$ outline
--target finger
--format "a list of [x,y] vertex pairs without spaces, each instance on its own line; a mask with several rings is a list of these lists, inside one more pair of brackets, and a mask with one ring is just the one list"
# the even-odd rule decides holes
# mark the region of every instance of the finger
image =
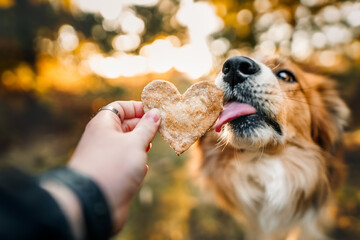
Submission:
[[160,114],[159,110],[155,109],[152,109],[144,115],[131,133],[136,139],[137,137],[137,142],[142,145],[142,146],[145,151],[147,147],[153,139],[157,131],[160,124]]
[[[104,125],[108,125],[120,131],[124,131],[122,125],[125,120],[135,118],[141,118],[144,114],[143,107],[141,102],[131,101],[116,101],[106,105],[112,107],[116,109],[118,112],[117,114],[112,111],[107,110],[99,111],[97,115],[96,114],[96,118],[107,118],[112,119],[111,122],[104,123]],[[134,127],[132,124],[130,127],[133,129]],[[124,128],[128,128],[130,126],[127,126]]]
[[109,105],[117,109],[119,113],[118,114],[120,118],[121,122],[122,122],[126,119],[137,118],[141,118],[144,114],[144,112],[142,102],[136,101],[116,101],[109,104]]
[[125,132],[129,132],[133,130],[136,126],[140,120],[142,118],[133,118],[131,119],[125,119],[123,122],[121,126],[124,133]]

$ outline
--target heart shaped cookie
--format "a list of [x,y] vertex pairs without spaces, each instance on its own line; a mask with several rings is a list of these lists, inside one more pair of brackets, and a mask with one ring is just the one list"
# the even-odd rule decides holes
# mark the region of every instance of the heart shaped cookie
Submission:
[[165,140],[175,151],[178,156],[185,151],[211,127],[215,122],[223,108],[223,95],[222,90],[212,83],[204,81],[193,84],[182,96],[172,83],[162,80],[156,80],[148,84],[143,90],[141,97],[145,113],[153,108],[159,109],[161,116],[161,121],[159,131],[162,136]]

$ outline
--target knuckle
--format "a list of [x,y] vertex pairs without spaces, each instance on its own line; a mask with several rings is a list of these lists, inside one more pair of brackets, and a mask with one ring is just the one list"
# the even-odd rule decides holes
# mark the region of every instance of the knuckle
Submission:
[[96,124],[97,120],[96,122],[96,117],[92,118],[86,125],[85,128],[86,130],[90,130],[94,128],[96,128],[94,127],[98,124]]

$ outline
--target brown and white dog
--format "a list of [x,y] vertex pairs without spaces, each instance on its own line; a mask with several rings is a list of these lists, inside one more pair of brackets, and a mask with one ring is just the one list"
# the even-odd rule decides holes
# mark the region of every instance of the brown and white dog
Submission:
[[300,67],[288,60],[276,58],[257,60],[243,56],[229,58],[225,63],[215,82],[224,92],[224,108],[214,128],[219,132],[209,132],[201,138],[198,144],[197,171],[215,193],[221,206],[228,210],[238,220],[244,225],[247,240],[313,239],[326,239],[325,230],[330,224],[332,214],[329,208],[333,203],[332,190],[340,183],[344,170],[341,152],[343,130],[349,115],[349,110],[334,89],[334,83],[326,77],[303,71]]

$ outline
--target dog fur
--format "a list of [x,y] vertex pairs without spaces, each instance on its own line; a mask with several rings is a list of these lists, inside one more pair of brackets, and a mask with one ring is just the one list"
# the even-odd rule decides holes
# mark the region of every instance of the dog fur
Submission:
[[[307,240],[318,239],[327,239],[326,232],[334,216],[333,190],[340,184],[344,176],[344,165],[342,159],[342,137],[349,115],[349,110],[336,91],[334,82],[327,77],[304,71],[301,67],[286,59],[276,57],[251,59],[260,67],[260,72],[244,81],[233,86],[224,81],[224,73],[220,72],[215,82],[224,91],[224,103],[233,100],[246,103],[255,107],[259,113],[274,122],[272,126],[265,121],[256,124],[257,119],[249,119],[240,123],[225,124],[219,134],[211,130],[199,140],[194,163],[197,174],[206,185],[207,189],[211,189],[216,195],[219,205],[230,212],[243,226],[248,240],[266,240],[297,239]],[[297,79],[293,82],[285,82],[276,75],[283,70],[291,72]]]

